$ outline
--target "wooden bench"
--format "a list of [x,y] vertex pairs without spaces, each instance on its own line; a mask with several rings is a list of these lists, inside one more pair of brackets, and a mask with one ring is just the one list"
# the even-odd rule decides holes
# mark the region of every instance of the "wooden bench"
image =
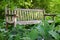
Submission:
[[43,14],[46,12],[44,10],[38,9],[23,9],[17,8],[13,10],[9,9],[11,8],[6,8],[5,11],[6,22],[6,26],[8,29],[8,24],[13,24],[15,28],[16,26],[16,24],[24,25],[29,24],[36,24],[40,23],[44,18],[45,20],[45,16],[51,16],[55,17],[52,15]]

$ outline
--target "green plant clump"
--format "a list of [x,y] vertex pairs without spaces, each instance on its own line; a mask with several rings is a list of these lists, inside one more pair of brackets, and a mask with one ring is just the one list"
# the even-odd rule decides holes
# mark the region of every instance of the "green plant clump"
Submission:
[[[17,25],[17,27],[13,27],[13,28],[7,30],[3,27],[4,28],[0,28],[0,40],[43,40],[41,39],[48,40],[60,40],[60,36],[59,32],[60,28],[59,30],[58,27],[54,27],[53,22],[50,26],[49,23],[46,21],[41,22],[40,24],[32,25],[26,25],[28,26],[24,25]],[[27,26],[31,28],[26,28]],[[3,26],[2,24],[1,26]],[[57,29],[58,29],[58,30],[57,31]]]

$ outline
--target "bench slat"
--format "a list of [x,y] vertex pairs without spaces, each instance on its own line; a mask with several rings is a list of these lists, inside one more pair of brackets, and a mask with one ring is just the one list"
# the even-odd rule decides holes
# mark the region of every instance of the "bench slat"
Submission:
[[33,24],[37,24],[43,21],[39,20],[31,20],[29,21],[17,21],[17,24],[22,25]]

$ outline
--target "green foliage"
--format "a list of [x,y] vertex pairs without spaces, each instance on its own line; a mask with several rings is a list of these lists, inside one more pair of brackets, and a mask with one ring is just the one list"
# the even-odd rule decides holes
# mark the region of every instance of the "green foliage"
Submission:
[[[1,25],[0,30],[0,40],[33,40],[37,39],[41,38],[39,39],[50,40],[59,40],[60,38],[60,33],[59,35],[60,31],[60,26],[58,27],[54,27],[53,22],[50,26],[47,21],[44,21],[39,24],[37,24],[33,26],[30,27],[32,28],[26,29],[26,26],[24,25],[17,25],[17,27],[16,28],[12,28],[10,31],[10,29],[6,30],[5,29],[1,23],[0,27]],[[1,22],[3,22],[2,20]],[[58,30],[58,34],[57,32]],[[28,27],[29,27],[29,26],[28,25]],[[1,28],[2,27],[4,28]]]
[[49,31],[49,32],[55,39],[59,40],[60,37],[59,34],[54,31]]
[[[40,34],[45,40],[59,40],[60,39],[60,35],[56,31],[54,31],[55,29],[54,29],[54,26],[53,23],[50,26],[46,20],[43,24],[38,25],[38,27],[35,28],[38,28],[38,30]],[[54,37],[52,38],[52,37]],[[53,39],[53,38],[55,38]]]
[[32,29],[34,30],[30,30],[32,31],[28,34],[31,39],[32,40],[36,39],[38,36],[38,31],[36,29]]
[[[46,40],[60,40],[60,33],[59,35],[60,31],[60,25],[59,25],[56,27],[54,27],[53,22],[50,26],[47,21],[45,22],[44,20],[44,22],[39,24],[36,26],[32,26],[32,28],[28,29],[24,28],[26,27],[22,25],[21,27],[21,25],[17,25],[17,27],[16,28],[12,28],[12,30],[8,29],[9,30],[5,30],[5,25],[3,23],[5,22],[2,20],[0,20],[0,40],[36,40],[34,39],[41,37],[39,38],[44,38]],[[60,22],[60,13],[59,15],[60,11],[60,0],[0,0],[0,18],[3,19],[4,18],[4,14],[5,8],[6,6],[12,9],[17,8],[38,8],[45,9],[47,13],[55,13],[58,15],[54,18],[57,19],[54,21],[59,22]],[[48,19],[50,19],[49,17]],[[29,26],[28,25],[28,27],[29,27]],[[53,38],[52,39],[52,37],[53,37]]]

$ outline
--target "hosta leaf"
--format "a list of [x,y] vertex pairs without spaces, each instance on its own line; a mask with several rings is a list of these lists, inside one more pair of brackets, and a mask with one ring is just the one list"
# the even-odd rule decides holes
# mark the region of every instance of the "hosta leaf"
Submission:
[[54,31],[49,31],[49,34],[53,36],[52,37],[56,38],[54,39],[59,39],[59,34]]
[[42,37],[45,33],[44,30],[43,25],[39,25],[35,28],[38,30],[41,36],[42,34]]
[[38,37],[38,31],[35,29],[31,30],[31,32],[29,33],[29,37],[33,40]]

